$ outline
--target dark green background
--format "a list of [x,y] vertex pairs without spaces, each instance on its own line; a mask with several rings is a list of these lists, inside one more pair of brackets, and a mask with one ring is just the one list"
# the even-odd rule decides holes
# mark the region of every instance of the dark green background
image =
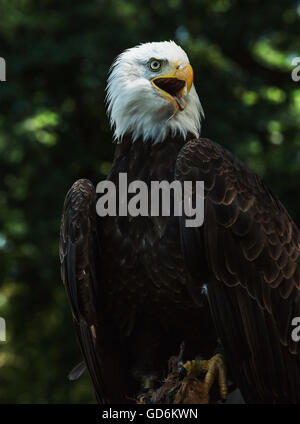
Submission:
[[87,177],[96,183],[107,174],[112,158],[113,148],[104,102],[107,74],[114,57],[125,49],[141,42],[175,39],[187,51],[195,72],[195,83],[206,114],[202,134],[223,144],[263,176],[288,209],[296,222],[300,223],[300,84],[291,80],[291,59],[300,55],[300,3],[292,0],[275,1],[267,0],[151,0],[147,1],[125,0],[60,1],[56,0],[0,0],[0,55],[7,61],[7,81],[0,83],[0,314],[7,321],[7,343],[0,342],[0,402],[94,402],[93,392],[87,375],[75,383],[68,382],[65,376],[80,357],[73,331],[70,312],[59,274],[58,243],[60,219],[64,196],[72,183],[80,177]]

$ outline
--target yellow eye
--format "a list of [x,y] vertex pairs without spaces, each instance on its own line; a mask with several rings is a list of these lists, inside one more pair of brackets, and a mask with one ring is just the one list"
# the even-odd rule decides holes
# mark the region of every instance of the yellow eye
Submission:
[[149,67],[151,71],[157,72],[161,67],[161,63],[160,61],[156,59],[152,59],[149,63]]

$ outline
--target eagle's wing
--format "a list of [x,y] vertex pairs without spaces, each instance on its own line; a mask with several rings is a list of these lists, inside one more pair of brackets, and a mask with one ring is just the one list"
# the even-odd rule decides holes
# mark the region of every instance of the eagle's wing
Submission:
[[103,403],[121,400],[118,397],[118,371],[113,358],[118,350],[112,340],[113,331],[109,319],[105,319],[103,299],[103,283],[101,271],[101,252],[99,240],[96,210],[96,195],[94,187],[90,181],[82,179],[74,183],[66,196],[63,211],[60,236],[60,256],[62,277],[70,303],[74,322],[82,354],[92,380],[98,402]]
[[180,226],[183,253],[188,270],[194,277],[195,284],[207,283],[207,287],[211,310],[217,331],[223,345],[232,376],[244,395],[246,402],[300,402],[300,375],[299,344],[293,341],[291,335],[292,319],[300,315],[300,236],[299,231],[282,205],[254,172],[219,145],[207,139],[190,140],[182,149],[178,156],[176,166],[176,178],[182,181],[204,181],[205,193],[205,213],[203,226],[197,228],[185,227],[185,218],[181,219]]

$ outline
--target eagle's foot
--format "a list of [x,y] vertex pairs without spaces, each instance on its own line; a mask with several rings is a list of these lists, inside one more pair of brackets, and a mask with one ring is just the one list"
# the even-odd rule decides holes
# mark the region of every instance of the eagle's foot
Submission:
[[155,393],[153,390],[154,389],[148,389],[148,390],[142,393],[137,396],[137,403],[140,404],[150,404],[154,403]]
[[155,396],[155,392],[153,389],[153,378],[146,378],[143,382],[143,392],[138,395],[137,398],[137,403],[140,404],[149,404],[154,403]]
[[222,354],[218,353],[208,360],[196,360],[188,361],[181,367],[179,372],[181,377],[189,376],[198,376],[206,372],[204,381],[207,385],[209,391],[217,378],[221,397],[225,400],[227,398],[228,390],[226,380],[226,369],[225,362],[224,358]]

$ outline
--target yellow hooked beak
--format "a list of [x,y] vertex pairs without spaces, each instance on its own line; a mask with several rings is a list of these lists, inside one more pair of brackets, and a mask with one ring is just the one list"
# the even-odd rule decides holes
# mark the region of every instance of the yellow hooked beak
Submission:
[[151,82],[154,88],[158,90],[160,95],[167,100],[174,106],[175,112],[179,110],[184,110],[185,104],[184,96],[189,93],[193,82],[193,70],[191,66],[188,62],[182,61],[176,61],[174,64],[174,68],[173,72],[158,76],[152,79]]

